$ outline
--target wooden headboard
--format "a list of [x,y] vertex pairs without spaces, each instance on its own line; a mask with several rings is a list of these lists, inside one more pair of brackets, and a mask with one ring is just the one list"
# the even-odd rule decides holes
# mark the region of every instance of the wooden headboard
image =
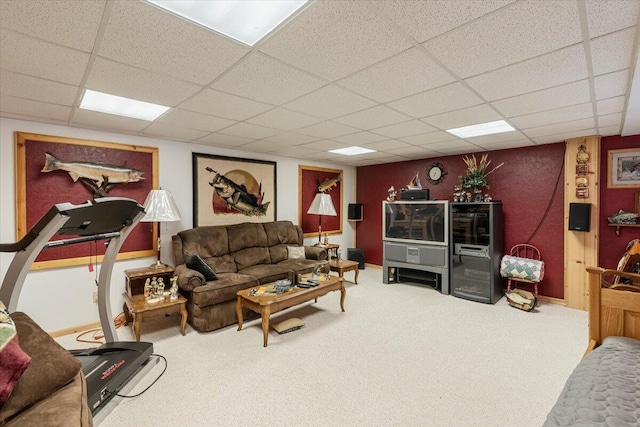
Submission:
[[589,345],[584,355],[601,344],[603,339],[611,335],[628,337],[640,340],[640,286],[614,284],[617,278],[629,279],[634,283],[640,282],[640,274],[631,273],[592,267],[586,267],[589,274]]

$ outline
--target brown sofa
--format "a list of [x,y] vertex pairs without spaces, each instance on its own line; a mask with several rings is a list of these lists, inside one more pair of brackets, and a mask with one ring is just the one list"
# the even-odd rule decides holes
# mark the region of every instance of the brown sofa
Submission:
[[[189,324],[198,331],[204,332],[215,330],[238,322],[235,307],[237,291],[282,279],[291,279],[294,283],[298,274],[310,273],[318,264],[323,272],[329,272],[326,250],[320,247],[306,246],[304,259],[288,259],[288,247],[303,246],[303,234],[301,228],[290,221],[276,221],[263,223],[245,223],[223,226],[204,226],[182,231],[173,237],[173,252],[180,290],[188,299],[187,307]],[[198,254],[215,272],[218,280],[206,281],[202,273],[185,266],[185,258],[187,254],[191,255]],[[256,318],[256,313],[244,311],[245,318]]]
[[10,315],[15,324],[20,348],[31,357],[31,361],[13,389],[6,402],[0,409],[0,426],[14,427],[23,426],[37,426],[60,427],[78,426],[87,427],[93,425],[92,416],[88,405],[86,384],[79,361],[57,343],[30,318],[25,313],[15,312]]

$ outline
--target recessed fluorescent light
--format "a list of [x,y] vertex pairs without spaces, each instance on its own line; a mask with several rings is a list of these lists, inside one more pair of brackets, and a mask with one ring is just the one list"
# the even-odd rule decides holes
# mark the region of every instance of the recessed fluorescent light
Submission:
[[165,112],[170,109],[170,107],[154,104],[132,99],[90,90],[86,90],[79,108],[100,112],[150,121],[154,120]]
[[356,146],[352,146],[352,147],[343,148],[341,149],[331,150],[328,152],[346,155],[355,155],[375,152],[375,150],[373,150]]
[[465,138],[502,133],[506,132],[515,131],[515,129],[503,120],[501,120],[474,125],[446,130],[448,132],[461,138]]
[[210,29],[223,34],[250,46],[255,44],[305,4],[309,0],[247,0],[239,1],[217,0],[213,1],[195,0],[147,0],[147,1],[184,18],[202,25]]

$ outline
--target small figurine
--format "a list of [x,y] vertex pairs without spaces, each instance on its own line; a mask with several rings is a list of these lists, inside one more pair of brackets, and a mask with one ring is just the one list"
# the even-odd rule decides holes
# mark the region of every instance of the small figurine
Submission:
[[165,286],[163,278],[160,278],[158,279],[157,296],[163,298],[164,296],[164,292]]
[[145,299],[150,299],[151,297],[151,292],[152,290],[150,282],[150,278],[147,278],[144,285],[144,295]]
[[328,235],[328,233],[325,233],[324,240],[324,244],[325,246],[329,244]]
[[152,299],[157,297],[158,293],[158,284],[157,279],[156,277],[152,277],[151,282],[151,297]]
[[394,201],[396,198],[397,192],[394,187],[395,186],[391,186],[388,191],[388,194],[387,201]]
[[178,288],[177,281],[178,277],[177,276],[173,276],[170,280],[171,285],[170,290],[170,300],[176,300],[178,297]]
[[418,190],[422,189],[422,188],[418,172],[417,171],[414,177],[413,177],[407,186],[408,191],[409,190]]

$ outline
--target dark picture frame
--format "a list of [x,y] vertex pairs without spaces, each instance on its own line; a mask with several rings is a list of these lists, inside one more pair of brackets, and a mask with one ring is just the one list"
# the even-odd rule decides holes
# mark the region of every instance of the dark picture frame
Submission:
[[268,222],[277,220],[277,162],[197,153],[192,153],[193,195],[193,226],[227,225],[245,222]]
[[[46,153],[54,155],[62,163],[88,163],[110,165],[141,171],[143,179],[133,182],[115,184],[106,190],[106,195],[110,197],[127,197],[143,204],[150,190],[158,188],[158,148],[29,133],[15,132],[16,161],[16,240],[21,239],[53,205],[67,202],[78,205],[99,196],[90,187],[91,181],[80,178],[74,180],[70,172],[60,169],[44,172]],[[102,244],[89,242],[47,249],[39,254],[32,266],[33,270],[63,267],[101,262],[106,249]],[[155,256],[157,249],[157,231],[153,224],[141,222],[132,230],[117,257],[118,260]]]
[[607,188],[640,188],[640,149],[634,148],[629,149],[608,150]]
[[330,194],[337,216],[322,216],[322,234],[338,234],[342,233],[342,218],[343,206],[342,187],[343,170],[299,165],[299,224],[303,231],[304,237],[318,236],[319,215],[309,214],[307,212],[315,196],[319,192],[318,186],[327,180],[335,178],[339,175],[340,179],[325,193]]

